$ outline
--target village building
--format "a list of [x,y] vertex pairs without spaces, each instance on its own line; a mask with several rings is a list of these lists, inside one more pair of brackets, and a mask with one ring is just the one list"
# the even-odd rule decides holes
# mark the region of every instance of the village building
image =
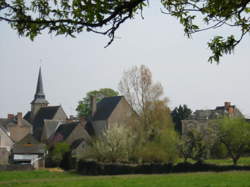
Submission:
[[132,108],[123,96],[115,96],[111,97],[106,97],[97,103],[96,103],[94,97],[91,102],[92,110],[92,114],[91,118],[86,125],[90,125],[89,129],[93,128],[92,132],[93,130],[94,135],[98,136],[103,133],[104,130],[118,124],[122,125],[126,125],[131,118],[134,113],[135,115],[135,113]]
[[46,149],[46,145],[39,142],[30,134],[29,134],[22,139],[22,140],[17,143],[14,144],[12,151],[12,162],[18,164],[29,164],[33,166],[35,168],[41,168],[45,167],[45,161]]
[[201,130],[211,124],[213,120],[219,119],[219,118],[224,116],[235,117],[243,117],[244,119],[244,116],[236,106],[231,104],[230,102],[226,102],[225,101],[224,106],[218,106],[214,109],[206,110],[197,110],[189,116],[189,118],[185,120],[182,120],[182,134],[186,134],[187,133],[189,129],[193,129],[194,128],[198,130]]

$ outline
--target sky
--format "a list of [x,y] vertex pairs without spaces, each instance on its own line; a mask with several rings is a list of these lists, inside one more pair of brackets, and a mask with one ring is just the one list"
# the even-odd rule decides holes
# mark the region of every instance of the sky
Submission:
[[111,46],[104,48],[109,40],[104,36],[86,32],[81,33],[74,38],[50,35],[46,33],[37,37],[34,41],[21,37],[5,23],[0,23],[0,112],[0,118],[4,118],[8,113],[27,112],[30,108],[30,103],[34,97],[39,68],[41,66],[42,70],[44,89],[47,99],[51,105],[62,105],[68,115],[76,114],[75,109],[79,100],[83,99],[88,91],[104,88],[118,89],[118,84],[123,72],[134,65],[145,65],[151,70],[154,82],[160,82],[164,89],[164,94],[169,100],[168,104],[172,109],[178,105],[185,104],[193,110],[202,109],[213,109],[217,106],[223,106],[225,101],[229,101],[240,109],[245,116],[250,117],[250,65],[249,61],[250,41],[249,35],[242,41],[233,54],[222,58],[220,64],[211,64],[207,61],[210,54],[207,43],[213,36],[223,33],[231,34],[231,29],[212,30],[194,34],[191,40],[184,36],[183,28],[176,19],[161,13],[159,1],[152,1],[149,7],[143,11],[144,19],[139,16],[122,25],[117,33],[117,38]]

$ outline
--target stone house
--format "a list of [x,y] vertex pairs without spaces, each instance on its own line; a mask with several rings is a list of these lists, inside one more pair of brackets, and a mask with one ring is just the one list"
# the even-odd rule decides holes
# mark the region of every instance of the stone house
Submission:
[[8,134],[8,133],[0,124],[0,165],[7,165],[9,161],[9,159],[10,151],[14,143],[14,141],[12,140]]
[[18,142],[13,145],[12,154],[12,161],[16,164],[29,164],[33,166],[35,168],[44,168],[45,166],[45,156],[47,151],[46,150],[46,145],[39,142],[30,134],[26,135],[21,141]]
[[32,126],[29,122],[22,118],[22,114],[20,111],[16,116],[9,114],[7,119],[0,119],[0,125],[5,131],[8,135],[14,142],[18,142],[19,141],[27,135],[27,134],[32,133]]
[[212,120],[215,120],[223,116],[236,117],[244,117],[244,116],[236,106],[231,104],[230,102],[226,102],[225,101],[224,106],[218,106],[214,109],[206,110],[197,110],[186,120],[182,120],[182,134],[186,134],[187,133],[189,129],[194,128],[198,130],[201,130],[211,124]]
[[94,99],[92,99],[92,114],[91,118],[88,122],[87,125],[92,126],[94,134],[95,135],[97,136],[101,134],[106,128],[110,128],[114,125],[118,124],[122,124],[126,125],[133,114],[135,113],[132,108],[123,96],[114,96],[112,97],[106,97],[104,98],[96,104]]
[[53,136],[50,138],[49,143],[51,145],[53,145],[59,142],[64,142],[70,145],[71,145],[76,141],[82,140],[89,141],[90,139],[90,137],[88,133],[85,128],[85,124],[82,123],[78,121],[79,122],[73,122],[61,124],[57,129]]

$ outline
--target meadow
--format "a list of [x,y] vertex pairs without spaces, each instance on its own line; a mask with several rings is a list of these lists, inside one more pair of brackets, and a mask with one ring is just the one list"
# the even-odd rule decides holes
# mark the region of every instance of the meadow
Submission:
[[[75,187],[79,186],[94,187],[120,187],[118,186],[125,187],[133,186],[144,187],[155,187],[164,187],[168,186],[173,187],[187,187],[192,186],[201,187],[220,186],[218,187],[235,186],[250,186],[250,171],[241,171],[219,172],[204,172],[182,173],[163,174],[143,175],[127,175],[105,176],[83,176],[73,172],[68,172],[49,170],[43,169],[45,170],[27,171],[4,171],[0,172],[0,186],[6,187],[7,186],[31,186],[35,187],[44,186],[49,187],[60,186],[71,186]],[[232,164],[230,159],[226,159],[222,160],[209,160],[205,162],[209,163],[221,165],[230,165]],[[244,157],[239,160],[239,165],[250,165],[250,157]]]

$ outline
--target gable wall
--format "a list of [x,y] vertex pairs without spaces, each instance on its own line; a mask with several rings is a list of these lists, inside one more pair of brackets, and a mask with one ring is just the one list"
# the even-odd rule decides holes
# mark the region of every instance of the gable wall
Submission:
[[0,128],[0,147],[2,148],[6,148],[9,152],[14,143],[6,133]]
[[10,135],[11,139],[15,142],[18,142],[19,141],[27,135],[27,134],[32,133],[32,129],[31,125],[30,127],[20,125],[17,125],[9,127]]
[[103,120],[97,120],[99,121],[95,121],[91,124],[93,124],[93,128],[96,136],[98,136],[102,134],[103,132],[107,127],[107,121]]
[[67,116],[63,109],[62,108],[61,106],[57,111],[53,118],[53,120],[59,120],[66,121],[67,117]]
[[80,124],[76,126],[72,132],[67,138],[65,141],[66,143],[71,144],[76,140],[81,138],[88,139],[88,137],[87,137],[85,129],[83,125],[81,124]]
[[113,124],[126,124],[126,123],[132,115],[134,113],[131,107],[128,103],[123,97],[120,102],[117,105],[108,119],[108,127],[112,127]]

